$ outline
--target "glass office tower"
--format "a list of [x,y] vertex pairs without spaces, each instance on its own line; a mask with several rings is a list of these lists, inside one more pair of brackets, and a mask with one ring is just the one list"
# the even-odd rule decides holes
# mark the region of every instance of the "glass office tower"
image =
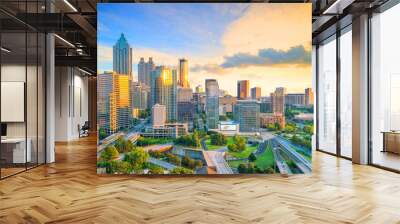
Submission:
[[157,66],[152,73],[151,93],[152,101],[152,106],[158,104],[165,105],[167,110],[167,122],[175,122],[177,119],[177,74],[176,70],[165,66]]

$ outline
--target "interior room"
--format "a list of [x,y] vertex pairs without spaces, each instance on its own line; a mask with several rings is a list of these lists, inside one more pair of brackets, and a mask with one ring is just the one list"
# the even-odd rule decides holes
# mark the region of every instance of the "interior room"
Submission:
[[[174,51],[157,52],[145,48],[159,40],[168,40],[178,27],[170,27],[170,34],[150,36],[142,47],[137,44],[138,37],[128,34],[132,30],[155,32],[161,27],[143,26],[154,18],[143,16],[140,7],[132,15],[147,21],[138,21],[107,17],[114,26],[109,27],[98,18],[99,4],[141,4],[147,7],[173,1],[63,0],[1,0],[0,5],[0,113],[1,134],[0,155],[0,223],[313,223],[400,223],[400,101],[396,98],[400,93],[399,39],[400,2],[396,0],[294,0],[238,1],[249,5],[233,7],[228,3],[222,7],[215,6],[218,12],[227,15],[211,24],[204,22],[192,27],[196,32],[181,31],[183,36],[175,35],[180,40],[189,35],[200,34],[219,46],[207,51],[213,52],[227,42],[235,46],[245,37],[217,38],[201,28],[231,22],[238,27],[240,15],[247,15],[254,24],[258,22],[248,10],[256,4],[309,4],[311,11],[310,49],[304,49],[311,54],[304,59],[311,65],[295,64],[312,72],[311,86],[300,93],[287,93],[279,87],[268,93],[243,78],[234,81],[233,89],[238,95],[228,95],[218,83],[220,75],[226,77],[230,64],[207,64],[203,67],[181,56],[171,71],[166,68]],[[247,63],[260,55],[253,49],[233,57],[221,57],[221,60],[246,61],[230,71],[251,67]],[[159,11],[158,16],[172,18],[162,24],[169,24],[177,13],[188,18],[179,24],[186,27],[194,13],[174,11]],[[199,79],[196,72],[201,69],[211,72],[204,86],[182,81]],[[257,166],[257,160],[263,152],[275,161],[265,170]],[[257,58],[255,68],[270,66],[275,70],[290,68],[288,64],[271,66],[271,62]],[[296,133],[289,133],[290,128],[308,133],[309,151]],[[174,142],[195,141],[197,147],[175,147],[164,139]],[[232,154],[232,145],[239,146],[241,133],[250,132],[243,140],[244,150]],[[135,174],[132,161],[139,161],[146,165]],[[290,48],[273,51],[281,59]],[[107,48],[99,35],[101,31],[107,34],[105,40],[111,43]],[[184,172],[184,158],[188,166],[193,164],[193,172]],[[183,50],[192,44],[176,41]],[[128,30],[125,36],[116,28],[122,26]],[[285,151],[285,147],[298,149],[296,154]],[[213,145],[212,141],[225,140],[224,145]],[[105,63],[110,71],[100,69],[100,63]],[[169,118],[174,107],[176,103],[176,117]],[[167,103],[152,102],[156,96]],[[282,28],[282,23],[275,22],[276,29]],[[199,0],[194,9],[206,1]],[[213,170],[203,164],[214,164]],[[120,100],[124,93],[129,100]],[[135,118],[127,122],[124,116]],[[127,127],[117,128],[123,122]],[[162,82],[171,84],[167,89]]]

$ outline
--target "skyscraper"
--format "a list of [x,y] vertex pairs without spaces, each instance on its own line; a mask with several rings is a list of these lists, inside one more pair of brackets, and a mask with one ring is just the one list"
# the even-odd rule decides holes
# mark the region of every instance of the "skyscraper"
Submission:
[[115,96],[114,87],[114,81],[115,73],[104,73],[102,74],[98,74],[97,79],[97,113],[98,125],[104,129],[108,135],[109,135],[117,131],[117,120]]
[[305,91],[305,104],[308,105],[313,105],[314,101],[314,94],[312,89],[310,88],[306,88]]
[[260,119],[260,105],[254,100],[238,100],[236,105],[234,107],[234,116],[235,120],[239,123],[239,130],[242,132],[257,132],[259,131]]
[[142,84],[149,86],[151,85],[151,72],[154,70],[155,66],[151,56],[150,58],[149,56],[148,62],[145,62],[144,58],[140,58],[140,60],[138,64],[138,81]]
[[249,95],[249,80],[239,80],[237,83],[237,98],[240,99],[247,99]]
[[217,80],[213,79],[206,79],[205,83],[206,89],[206,120],[207,120],[206,124],[208,129],[214,129],[218,128],[219,118],[219,88]]
[[159,104],[166,106],[167,116],[167,122],[173,122],[177,120],[177,77],[176,70],[165,66],[157,66],[151,73],[151,98],[152,105]]
[[189,86],[188,75],[188,60],[183,58],[179,60],[179,86],[184,87],[191,87]]
[[116,100],[117,116],[118,128],[119,130],[126,129],[130,127],[132,118],[131,97],[130,85],[131,81],[129,77],[130,76],[117,74],[115,76],[114,89]]
[[285,104],[288,105],[304,105],[305,103],[305,94],[301,93],[290,93],[285,96]]
[[113,47],[113,69],[115,73],[119,74],[128,75],[132,81],[132,49],[126,39],[123,33],[121,33],[121,35],[119,39],[115,45]]
[[259,87],[255,87],[251,88],[251,98],[254,100],[259,100],[261,97],[261,88]]
[[164,126],[166,122],[166,107],[165,105],[155,104],[152,108],[152,123],[153,127],[155,127]]
[[178,87],[177,92],[177,111],[178,115],[177,117],[179,122],[184,122],[189,123],[193,121],[194,115],[193,93],[193,90],[190,88],[182,87]]
[[271,93],[271,97],[272,109],[273,113],[275,113],[284,114],[285,110],[285,101],[286,89],[283,87],[277,87],[274,93]]

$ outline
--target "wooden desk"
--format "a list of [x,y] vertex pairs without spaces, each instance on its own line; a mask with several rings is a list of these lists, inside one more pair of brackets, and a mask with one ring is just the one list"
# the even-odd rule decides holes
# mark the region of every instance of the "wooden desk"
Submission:
[[[31,140],[28,138],[25,142],[25,138],[8,138],[4,139],[1,139],[1,151],[2,149],[1,155],[1,159],[5,160],[5,163],[9,163],[18,164],[22,163],[31,162]],[[25,151],[25,149],[26,141],[28,143],[27,146]]]
[[390,132],[382,132],[383,134],[383,152],[390,152],[398,154],[400,154],[400,132],[398,131],[394,132],[388,131]]

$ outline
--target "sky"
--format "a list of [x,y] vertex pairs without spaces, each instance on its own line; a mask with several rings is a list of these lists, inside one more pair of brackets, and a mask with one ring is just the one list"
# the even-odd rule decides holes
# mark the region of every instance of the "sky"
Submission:
[[220,89],[228,91],[231,95],[236,96],[237,80],[250,80],[250,88],[257,86],[262,88],[262,96],[266,96],[277,87],[286,87],[289,92],[302,92],[312,85],[311,54],[311,4],[236,3],[173,3],[169,4],[145,3],[98,3],[98,72],[112,71],[112,47],[123,33],[133,50],[133,65],[134,79],[137,79],[137,64],[142,56],[147,61],[148,57],[152,57],[156,65],[164,65],[177,67],[179,58],[186,58],[189,63],[189,81],[192,88],[198,85],[205,86],[205,79],[211,78],[217,79]]

